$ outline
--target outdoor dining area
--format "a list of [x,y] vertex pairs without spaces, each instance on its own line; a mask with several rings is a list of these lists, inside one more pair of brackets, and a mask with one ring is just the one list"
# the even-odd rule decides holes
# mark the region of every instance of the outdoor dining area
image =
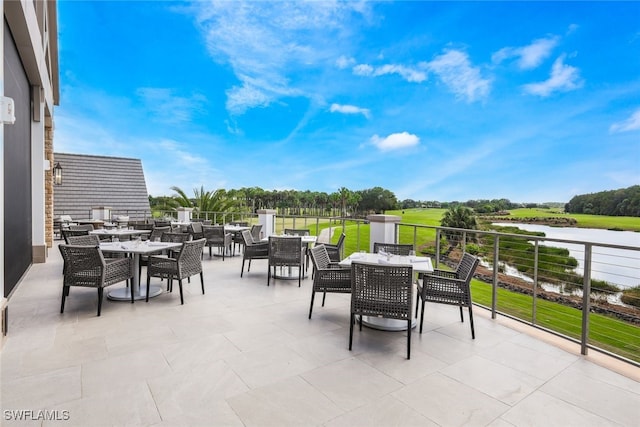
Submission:
[[[416,253],[414,247],[390,242],[373,226],[369,251],[344,253],[344,234],[312,236],[309,230],[294,227],[277,233],[262,224],[207,225],[191,223],[155,225],[146,229],[132,227],[65,233],[46,264],[34,265],[14,298],[9,337],[2,351],[2,385],[3,409],[30,408],[66,412],[68,425],[319,425],[486,426],[523,425],[634,425],[638,420],[639,374],[623,363],[599,355],[581,356],[577,345],[505,318],[491,319],[489,311],[473,306],[468,285],[479,260],[466,253],[455,270],[436,268],[434,260]],[[80,263],[92,263],[100,278],[79,278]],[[604,395],[618,403],[610,406],[601,400]]]

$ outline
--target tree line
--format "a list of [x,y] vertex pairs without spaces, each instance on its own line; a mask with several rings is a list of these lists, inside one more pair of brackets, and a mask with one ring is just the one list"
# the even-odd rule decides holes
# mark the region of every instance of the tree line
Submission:
[[565,212],[570,213],[577,213],[598,215],[619,216],[631,216],[636,217],[640,216],[640,184],[626,188],[574,196],[565,206]]
[[260,209],[272,209],[283,215],[330,216],[357,217],[371,213],[382,213],[388,210],[398,209],[400,205],[394,193],[381,187],[374,187],[369,189],[353,191],[343,187],[332,193],[310,191],[286,190],[265,190],[259,187],[253,187],[227,190],[223,189],[207,191],[203,187],[193,189],[193,196],[189,196],[184,190],[178,187],[172,187],[173,196],[148,197],[152,211],[168,211],[180,207],[192,207],[197,212],[238,212],[253,213]]
[[363,217],[372,213],[383,213],[389,210],[420,208],[440,208],[447,209],[458,206],[468,207],[478,214],[499,212],[522,207],[546,207],[535,203],[523,204],[513,203],[507,199],[484,199],[446,202],[408,199],[399,201],[394,193],[379,186],[362,190],[351,190],[342,186],[338,191],[331,193],[304,190],[265,190],[259,187],[246,187],[228,190],[222,189],[207,191],[203,187],[193,189],[193,196],[188,195],[183,189],[174,186],[170,189],[175,193],[171,196],[149,197],[150,204],[152,211],[169,211],[179,207],[191,207],[202,212],[235,212],[254,213],[260,209],[274,209],[281,215]]

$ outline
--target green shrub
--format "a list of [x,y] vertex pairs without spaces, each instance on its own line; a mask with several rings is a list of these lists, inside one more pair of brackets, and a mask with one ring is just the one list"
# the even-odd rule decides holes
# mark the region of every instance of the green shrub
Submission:
[[468,243],[470,244],[466,244],[466,252],[467,252],[473,255],[478,255],[480,252],[480,247],[476,244]]
[[635,287],[626,289],[622,291],[621,301],[626,304],[640,308],[640,285]]

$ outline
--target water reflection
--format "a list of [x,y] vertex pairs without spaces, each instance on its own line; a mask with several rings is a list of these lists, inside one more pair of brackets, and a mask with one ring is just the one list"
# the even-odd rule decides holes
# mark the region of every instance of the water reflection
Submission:
[[[603,280],[622,288],[640,286],[640,250],[635,251],[603,247],[594,245],[592,251],[592,262],[591,275],[593,279]],[[544,225],[508,222],[510,223],[495,223],[500,226],[514,226],[526,231],[543,232],[547,238],[552,238],[636,247],[640,249],[640,233],[625,231],[614,231],[597,229],[562,227],[552,227]],[[543,241],[543,245],[568,249],[570,254],[579,262],[575,272],[584,275],[584,245],[569,243],[549,241]]]

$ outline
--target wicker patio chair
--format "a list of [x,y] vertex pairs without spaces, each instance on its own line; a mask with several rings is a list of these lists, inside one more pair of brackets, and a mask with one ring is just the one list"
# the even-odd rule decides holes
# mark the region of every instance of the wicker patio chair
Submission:
[[69,237],[76,236],[85,236],[89,235],[89,230],[84,229],[78,230],[67,229],[63,229],[62,231],[61,229],[62,236],[65,241],[66,244],[69,244],[69,240],[68,242]]
[[162,279],[167,279],[168,283],[169,291],[172,291],[173,280],[177,280],[179,285],[181,305],[184,303],[182,280],[198,274],[200,274],[202,293],[205,294],[202,266],[202,253],[206,241],[204,238],[193,241],[185,241],[176,259],[172,258],[160,256],[150,256],[148,261],[147,270],[147,292],[146,301],[149,302],[150,281],[151,277],[158,277]]
[[319,245],[310,249],[311,257],[314,269],[314,276],[309,315],[309,319],[311,319],[314,301],[315,292],[323,292],[322,304],[323,308],[325,303],[326,293],[351,293],[351,269],[340,267],[337,263],[331,262],[329,255],[327,252],[325,245]]
[[273,266],[273,274],[275,277],[276,268],[281,267],[298,267],[298,282],[300,288],[304,267],[304,255],[301,237],[291,237],[269,236],[269,243],[268,272],[268,279],[267,284],[269,287],[272,268]]
[[337,262],[341,261],[344,243],[346,237],[345,233],[341,233],[341,235],[338,240],[336,244],[325,243],[324,245],[328,253],[329,257],[333,262]]
[[418,282],[417,286],[416,317],[418,309],[418,299],[422,301],[421,308],[420,333],[422,333],[424,316],[425,302],[432,302],[442,304],[459,305],[461,322],[464,322],[463,313],[463,308],[468,306],[472,339],[475,339],[470,282],[479,262],[478,258],[468,253],[464,253],[462,258],[455,271],[448,271],[436,269],[431,273],[422,275],[422,283]]
[[[132,258],[124,258],[114,259],[108,262],[104,258],[98,246],[78,246],[66,245],[58,245],[64,261],[64,272],[61,308],[60,313],[64,312],[65,301],[71,286],[96,288],[98,292],[98,303],[97,316],[100,316],[103,296],[103,288],[124,281],[128,281],[133,278],[134,270]],[[134,302],[133,286],[130,286],[131,292],[131,302]]]
[[412,244],[399,244],[385,243],[375,242],[373,251],[374,253],[383,252],[389,253],[395,255],[399,255],[408,256],[414,248]]
[[351,281],[352,285],[351,298],[351,307],[349,349],[352,350],[353,328],[356,314],[360,316],[360,330],[362,330],[362,316],[372,316],[407,321],[407,359],[410,359],[412,311],[412,298],[413,270],[411,266],[388,264],[377,264],[353,262],[351,266]]
[[217,247],[222,253],[222,258],[224,262],[226,252],[228,251],[231,252],[233,242],[233,238],[231,233],[226,233],[223,226],[205,226],[203,229],[203,234],[206,241],[206,245],[209,249],[209,253],[210,259],[212,256],[212,247]]
[[248,272],[250,271],[251,261],[254,259],[269,259],[269,243],[267,242],[255,241],[250,231],[245,229],[241,234],[243,241],[244,248],[243,255],[242,267],[241,272],[241,278],[243,275],[245,261],[248,260]]

